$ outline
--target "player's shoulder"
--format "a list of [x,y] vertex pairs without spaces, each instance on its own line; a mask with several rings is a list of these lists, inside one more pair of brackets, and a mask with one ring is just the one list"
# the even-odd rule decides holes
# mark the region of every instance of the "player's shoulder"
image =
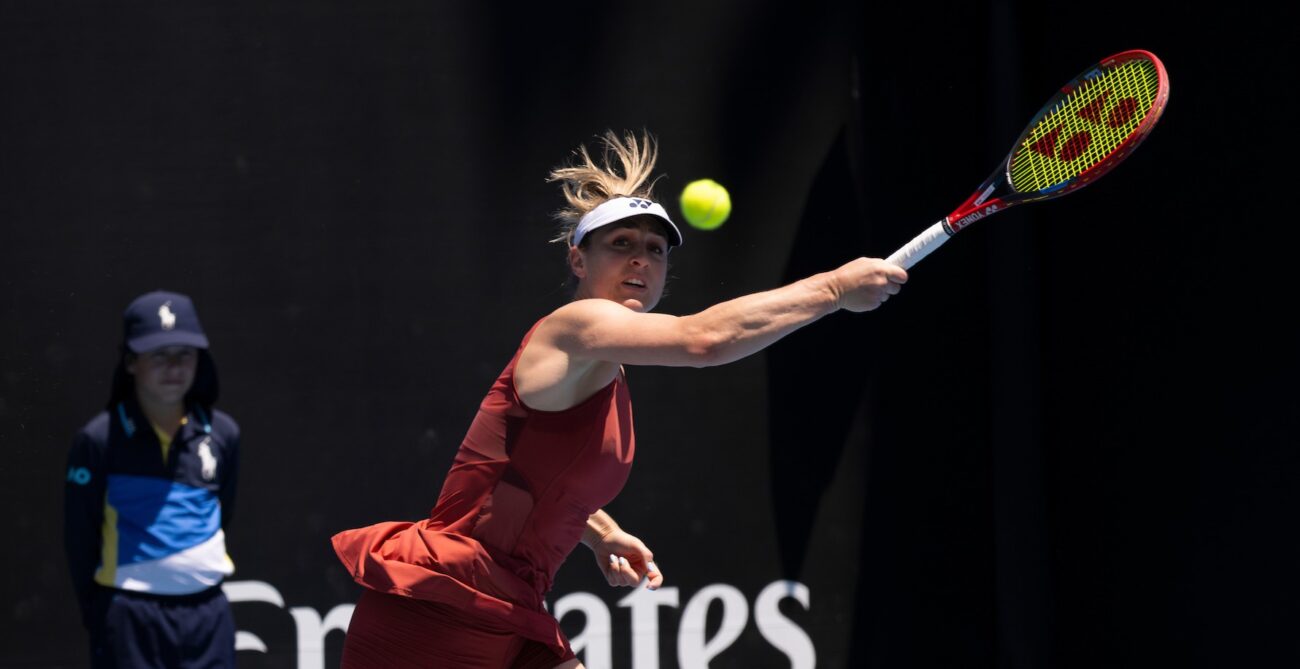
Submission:
[[613,316],[635,313],[632,309],[610,300],[598,298],[589,298],[572,301],[555,310],[547,320],[548,323],[553,321],[557,323],[580,323],[607,318]]
[[592,328],[617,322],[621,318],[635,312],[625,306],[606,299],[591,298],[573,301],[557,309],[541,322],[532,336],[532,341],[547,342],[565,348],[561,342],[584,339],[584,333],[590,332]]

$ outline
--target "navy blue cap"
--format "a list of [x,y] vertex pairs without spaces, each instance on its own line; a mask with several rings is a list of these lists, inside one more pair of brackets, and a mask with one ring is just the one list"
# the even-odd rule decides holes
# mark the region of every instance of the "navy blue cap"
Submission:
[[128,348],[137,354],[169,346],[190,346],[206,350],[210,344],[203,331],[193,304],[189,297],[181,294],[162,291],[156,291],[138,297],[129,305],[124,313],[124,340]]

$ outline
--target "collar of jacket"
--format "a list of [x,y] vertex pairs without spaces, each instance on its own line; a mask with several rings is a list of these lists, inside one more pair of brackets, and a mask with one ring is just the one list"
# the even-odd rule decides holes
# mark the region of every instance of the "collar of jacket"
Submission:
[[[137,425],[142,424],[147,425],[149,420],[135,401],[128,402],[124,401],[118,403],[116,407],[117,416],[127,437],[132,439],[137,431]],[[187,414],[188,421],[181,427],[180,438],[185,439],[200,431],[205,434],[211,434],[212,430],[211,421],[208,414],[202,407],[194,405]]]

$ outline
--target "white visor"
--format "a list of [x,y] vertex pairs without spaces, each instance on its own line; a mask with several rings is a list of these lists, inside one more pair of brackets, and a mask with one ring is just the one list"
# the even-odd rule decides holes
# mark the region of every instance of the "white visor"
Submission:
[[578,246],[587,234],[595,229],[632,216],[647,215],[658,217],[665,223],[669,236],[669,247],[681,246],[683,239],[680,231],[670,218],[662,205],[647,199],[619,196],[602,203],[582,217],[575,228],[572,245]]

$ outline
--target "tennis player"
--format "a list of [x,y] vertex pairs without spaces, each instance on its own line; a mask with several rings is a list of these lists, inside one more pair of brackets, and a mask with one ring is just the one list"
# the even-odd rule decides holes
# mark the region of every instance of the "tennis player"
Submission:
[[558,214],[576,288],[573,300],[536,322],[485,397],[445,479],[442,492],[429,517],[418,522],[387,522],[341,533],[332,538],[336,552],[363,590],[344,643],[343,668],[381,667],[580,667],[557,622],[542,606],[559,566],[579,543],[587,545],[610,584],[659,586],[663,580],[645,543],[625,532],[601,508],[617,495],[627,478],[635,450],[632,407],[624,365],[718,366],[756,353],[789,333],[839,309],[871,311],[899,292],[907,272],[882,260],[859,258],[836,269],[774,290],[740,297],[685,317],[651,313],[664,291],[670,251],[683,243],[681,232],[650,191],[657,147],[652,137],[605,133],[601,162],[580,146],[573,163],[554,170],[550,179],[560,183],[569,206]]

